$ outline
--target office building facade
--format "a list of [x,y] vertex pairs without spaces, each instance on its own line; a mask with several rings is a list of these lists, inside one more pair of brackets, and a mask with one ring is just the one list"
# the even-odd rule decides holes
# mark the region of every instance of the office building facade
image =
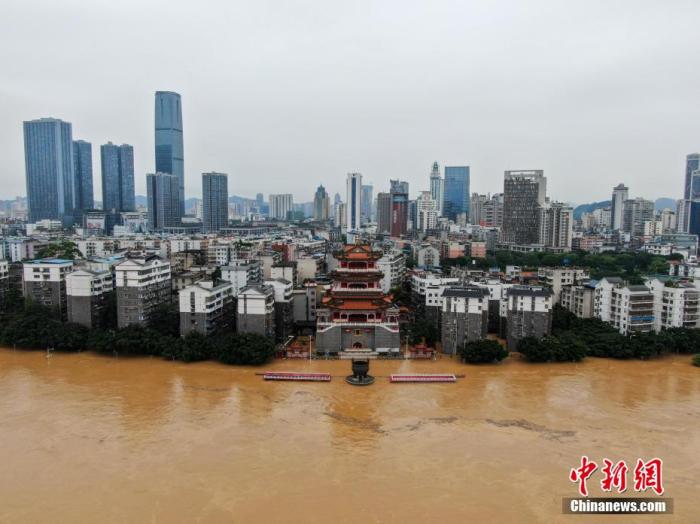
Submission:
[[685,175],[684,198],[689,200],[693,198],[691,195],[692,191],[692,176],[695,171],[700,171],[700,154],[698,153],[687,154],[686,160],[685,171]]
[[36,222],[42,219],[61,220],[65,226],[72,224],[75,204],[74,197],[74,166],[72,132],[71,124],[55,118],[41,118],[41,119],[23,122],[27,197],[28,201],[28,217],[30,222]]
[[211,172],[202,174],[202,184],[203,206],[202,217],[204,232],[217,232],[222,228],[228,226],[228,175],[221,173]]
[[156,172],[171,174],[178,179],[178,201],[180,205],[178,215],[182,217],[185,213],[184,206],[185,197],[184,192],[184,159],[183,130],[181,98],[178,93],[166,91],[156,91],[155,96],[155,162]]
[[165,173],[157,173],[146,175],[147,190],[148,218],[149,229],[153,231],[160,231],[166,228],[177,227],[181,225],[181,216],[180,211],[182,208],[180,200],[179,181],[177,177],[173,175]]
[[459,215],[469,216],[470,190],[470,166],[445,166],[443,215],[457,222]]
[[504,179],[504,203],[503,224],[501,233],[503,242],[519,245],[535,244],[539,242],[540,230],[540,213],[546,199],[546,179],[540,169],[530,171],[506,171]]
[[93,178],[92,155],[92,147],[91,143],[81,140],[75,140],[73,143],[74,179],[75,203],[74,205],[76,218],[84,215],[86,211],[94,209]]
[[346,183],[346,219],[345,223],[348,231],[356,231],[360,229],[362,222],[362,175],[359,173],[348,173]]
[[390,193],[378,193],[377,198],[377,232],[381,234],[391,234],[391,219],[392,205],[391,207],[392,197]]
[[117,145],[110,142],[100,147],[103,209],[106,215],[107,232],[111,234],[114,225],[122,212],[135,212],[134,158],[132,146],[127,144]]
[[399,237],[405,234],[408,230],[409,210],[409,186],[408,182],[397,180],[390,180],[391,209],[390,218],[390,228],[389,232],[392,237]]

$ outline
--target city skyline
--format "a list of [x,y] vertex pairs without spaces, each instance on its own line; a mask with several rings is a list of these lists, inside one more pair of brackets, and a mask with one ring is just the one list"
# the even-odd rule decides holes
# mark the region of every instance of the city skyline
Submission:
[[[6,160],[0,172],[3,199],[24,194],[20,122],[53,115],[73,124],[73,135],[97,145],[109,141],[134,145],[136,194],[145,194],[145,174],[155,172],[152,93],[163,88],[183,95],[183,121],[187,123],[184,148],[185,195],[200,196],[199,174],[211,171],[229,172],[230,194],[247,195],[292,192],[296,201],[309,201],[320,182],[333,194],[343,190],[345,172],[361,172],[376,194],[386,190],[387,179],[407,179],[416,196],[432,163],[470,166],[473,192],[499,192],[504,170],[541,168],[547,175],[553,196],[575,204],[607,198],[608,189],[623,179],[639,196],[682,198],[685,155],[700,150],[699,109],[694,101],[700,74],[686,64],[700,37],[692,27],[700,6],[683,2],[672,11],[648,2],[635,3],[633,10],[593,4],[566,7],[534,2],[527,11],[514,3],[497,16],[476,2],[461,6],[440,1],[430,6],[388,4],[373,10],[350,6],[289,12],[261,5],[229,6],[202,12],[186,5],[113,6],[109,16],[129,22],[120,34],[109,31],[91,39],[103,14],[97,7],[45,4],[46,17],[36,20],[30,16],[32,7],[10,1],[4,17],[2,40],[10,73],[2,89],[6,102],[0,110],[0,152]],[[96,42],[83,51],[95,70],[76,87],[69,72],[77,70],[78,55],[72,51],[85,41]],[[38,69],[29,64],[52,63],[50,90]],[[53,46],[38,46],[33,40],[40,31]],[[226,24],[228,31],[199,31],[211,24]],[[369,48],[381,50],[369,64],[362,60]],[[674,180],[660,195],[658,180]],[[356,37],[357,25],[366,26],[366,39]],[[169,41],[169,47],[153,49],[153,41]],[[113,68],[117,48],[123,66]],[[664,75],[649,75],[647,71],[662,68]],[[185,19],[194,30],[181,32]]]

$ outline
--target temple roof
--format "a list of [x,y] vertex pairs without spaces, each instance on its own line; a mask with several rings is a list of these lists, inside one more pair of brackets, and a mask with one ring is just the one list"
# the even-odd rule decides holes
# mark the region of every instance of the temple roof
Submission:
[[382,253],[372,249],[370,245],[352,244],[343,246],[343,250],[334,254],[337,259],[352,260],[376,260],[382,257]]
[[392,305],[391,299],[388,297],[384,297],[373,299],[369,298],[355,299],[350,299],[340,298],[333,296],[326,296],[322,301],[324,306],[341,310],[370,310],[383,309]]

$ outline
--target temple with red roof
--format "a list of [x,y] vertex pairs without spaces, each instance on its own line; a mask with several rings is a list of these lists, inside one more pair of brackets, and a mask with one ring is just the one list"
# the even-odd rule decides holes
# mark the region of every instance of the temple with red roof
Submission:
[[382,252],[373,250],[369,245],[345,245],[341,251],[334,253],[337,263],[336,269],[329,274],[334,283],[326,292],[317,310],[316,354],[336,355],[349,358],[359,357],[370,358],[381,354],[394,355],[400,352],[399,319],[399,309],[393,304],[391,296],[384,293],[381,288],[382,273],[378,268],[378,261],[382,256]]

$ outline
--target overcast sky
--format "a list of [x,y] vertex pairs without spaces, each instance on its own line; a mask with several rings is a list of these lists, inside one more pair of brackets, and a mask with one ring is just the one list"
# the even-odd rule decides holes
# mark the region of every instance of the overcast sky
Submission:
[[471,166],[471,191],[501,192],[504,169],[544,169],[550,198],[578,203],[609,198],[612,186],[624,180],[633,196],[679,198],[682,190],[685,154],[700,150],[700,0],[425,1],[241,0],[201,1],[3,0],[0,15],[0,199],[25,194],[22,121],[51,115],[73,123],[73,137],[92,141],[96,200],[101,200],[99,145],[109,140],[134,145],[137,193],[145,194],[145,173],[153,171],[153,107],[155,90],[175,90],[183,96],[186,196],[201,196],[201,172],[214,170],[229,173],[229,193],[253,197],[256,192],[292,192],[296,201],[310,201],[318,183],[344,196],[345,173],[358,170],[377,191],[388,190],[389,177],[409,180],[412,194],[427,189],[431,164]]

